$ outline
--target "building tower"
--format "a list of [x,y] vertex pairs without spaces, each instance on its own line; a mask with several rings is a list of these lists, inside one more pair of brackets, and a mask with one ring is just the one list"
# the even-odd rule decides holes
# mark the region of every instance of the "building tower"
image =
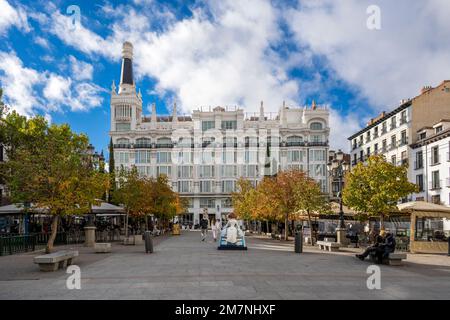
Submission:
[[111,88],[111,131],[120,131],[127,132],[132,130],[136,130],[137,126],[141,124],[142,108],[142,99],[140,91],[137,94],[133,74],[133,45],[129,42],[124,42],[122,50],[122,61],[120,82],[118,92],[116,92],[116,87],[114,81]]

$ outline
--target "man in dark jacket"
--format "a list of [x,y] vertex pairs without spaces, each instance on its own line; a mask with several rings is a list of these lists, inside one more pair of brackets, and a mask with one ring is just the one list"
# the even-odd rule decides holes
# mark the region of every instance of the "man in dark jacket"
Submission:
[[200,223],[202,239],[201,241],[205,241],[206,240],[208,225],[209,223],[206,215],[203,215],[202,220],[201,218]]
[[384,242],[382,246],[384,250],[383,251],[382,258],[388,258],[390,253],[392,253],[395,251],[396,243],[394,235],[392,233],[388,232],[386,235],[385,241]]
[[364,260],[370,254],[374,254],[378,256],[376,257],[381,257],[384,251],[383,242],[384,240],[382,236],[381,235],[377,235],[376,238],[375,243],[371,246],[367,248],[363,254],[356,254],[356,258],[357,256],[360,260]]

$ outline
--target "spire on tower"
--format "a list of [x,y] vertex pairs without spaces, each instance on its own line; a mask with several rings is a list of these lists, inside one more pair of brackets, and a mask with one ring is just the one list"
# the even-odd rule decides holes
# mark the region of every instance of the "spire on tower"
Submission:
[[127,84],[132,85],[134,84],[133,75],[132,61],[133,55],[133,45],[129,42],[125,42],[123,43],[122,54],[122,61],[121,80],[120,84]]
[[116,88],[114,79],[111,86],[111,92],[116,93]]

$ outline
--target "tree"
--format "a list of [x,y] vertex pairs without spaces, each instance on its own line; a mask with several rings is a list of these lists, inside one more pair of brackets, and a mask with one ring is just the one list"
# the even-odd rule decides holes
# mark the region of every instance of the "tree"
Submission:
[[298,211],[302,211],[307,213],[309,225],[311,229],[311,244],[314,245],[314,241],[311,215],[313,212],[328,213],[331,211],[330,205],[325,197],[322,192],[319,184],[314,179],[307,176],[304,174],[299,177],[296,184],[293,197],[295,198],[296,204]]
[[[92,160],[87,152],[89,143],[86,135],[74,133],[67,124],[59,125],[54,124],[49,126],[46,120],[40,116],[28,119],[20,116],[14,112],[6,116],[7,126],[3,126],[2,134],[10,138],[6,150],[8,161],[1,164],[1,173],[10,192],[12,201],[18,203],[30,203],[35,208],[45,209],[53,218],[52,222],[51,235],[48,241],[46,251],[51,253],[56,235],[60,216],[78,214],[83,214],[91,212],[92,205],[97,204],[99,199],[108,186],[108,181],[105,175],[97,171],[92,165]],[[17,133],[11,133],[14,128]]]
[[232,192],[232,200],[234,212],[240,219],[248,221],[254,218],[253,214],[255,210],[255,204],[252,200],[255,190],[250,182],[251,181],[241,178],[237,182],[237,192]]
[[399,200],[406,197],[413,192],[418,192],[418,187],[414,184],[409,182],[407,176],[407,166],[396,166],[390,163],[381,154],[369,157],[366,165],[360,163],[353,168],[351,172],[347,173],[345,187],[343,191],[343,200],[346,205],[358,212],[365,213],[371,216],[380,217],[380,225],[382,233],[384,233],[384,217],[390,213],[397,210],[396,206]]

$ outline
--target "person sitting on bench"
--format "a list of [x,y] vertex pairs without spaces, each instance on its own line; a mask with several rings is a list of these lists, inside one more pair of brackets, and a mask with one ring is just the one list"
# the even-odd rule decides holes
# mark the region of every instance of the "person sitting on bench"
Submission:
[[396,243],[394,235],[392,233],[388,232],[386,235],[385,240],[382,246],[383,250],[382,259],[390,257],[389,256],[389,254],[394,252],[396,247]]
[[377,256],[379,262],[381,260],[384,253],[384,249],[383,244],[384,240],[382,236],[381,235],[377,235],[374,244],[366,249],[363,254],[356,254],[356,257],[360,259],[360,260],[364,260],[365,258],[371,254],[373,254]]

